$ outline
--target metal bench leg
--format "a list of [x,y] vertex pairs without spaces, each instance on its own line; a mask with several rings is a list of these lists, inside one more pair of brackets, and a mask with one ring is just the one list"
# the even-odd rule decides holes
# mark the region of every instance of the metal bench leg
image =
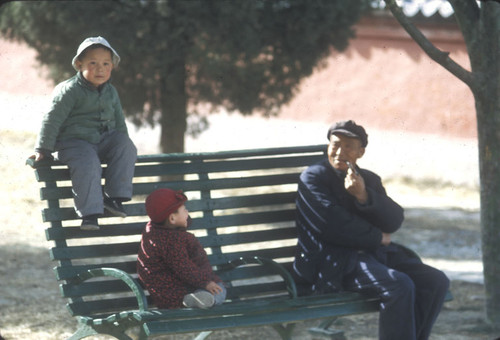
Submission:
[[200,333],[192,340],[203,340],[205,339],[213,333],[213,331],[205,331]]
[[338,330],[332,329],[329,327],[339,318],[337,317],[333,317],[328,319],[327,319],[320,322],[320,324],[316,327],[311,328],[310,327],[309,332],[316,335],[321,335],[327,337],[328,337],[333,340],[346,340],[346,338],[343,331],[342,330]]
[[89,336],[98,334],[94,329],[86,325],[81,325],[71,337],[66,340],[77,340],[82,339]]
[[88,326],[89,325],[80,325],[80,326],[77,330],[68,340],[77,340],[85,338],[93,335],[106,334],[115,337],[116,339],[123,340],[133,340],[133,339],[121,331],[117,331],[109,330],[105,332],[98,332],[94,329],[93,328]]
[[290,323],[285,325],[279,324],[272,325],[272,326],[280,336],[282,340],[291,340],[293,331],[296,325],[296,323]]

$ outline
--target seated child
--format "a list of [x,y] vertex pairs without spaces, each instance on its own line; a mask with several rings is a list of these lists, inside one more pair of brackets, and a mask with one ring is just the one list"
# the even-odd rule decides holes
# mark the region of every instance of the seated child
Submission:
[[[132,181],[137,154],[137,149],[129,137],[119,97],[116,89],[110,82],[112,69],[118,65],[120,58],[116,52],[103,37],[92,37],[86,39],[81,43],[71,64],[78,73],[71,78],[57,85],[54,90],[51,108],[45,114],[35,148],[34,160],[50,159],[54,151],[58,151],[58,159],[69,166],[76,212],[82,219],[81,230],[99,230],[98,217],[106,210],[116,216],[125,217],[126,213],[122,206],[122,202],[130,200],[132,193]],[[104,193],[101,185],[102,161],[107,163]]]
[[145,285],[149,292],[155,305],[159,308],[178,308],[182,307],[207,309],[217,304],[222,304],[226,296],[226,290],[220,278],[214,273],[210,264],[205,250],[195,236],[187,231],[190,221],[188,211],[184,204],[188,199],[182,192],[169,189],[157,189],[146,198],[146,211],[151,220],[146,226],[143,232],[138,256],[137,267],[139,278]]

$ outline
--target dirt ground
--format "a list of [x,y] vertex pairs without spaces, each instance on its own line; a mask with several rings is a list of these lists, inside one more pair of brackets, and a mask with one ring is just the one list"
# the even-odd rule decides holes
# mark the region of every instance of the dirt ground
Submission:
[[[0,130],[0,175],[3,180],[0,186],[0,255],[2,259],[0,263],[0,333],[7,340],[24,340],[65,339],[75,330],[76,322],[69,315],[59,294],[47,249],[50,245],[44,238],[44,227],[40,216],[41,204],[38,199],[38,185],[35,181],[31,169],[23,164],[32,149],[35,135],[27,132]],[[477,209],[467,209],[433,206],[429,207],[411,207],[407,209],[407,218],[404,226],[397,236],[397,240],[417,250],[424,259],[446,271],[452,279],[451,290],[455,298],[446,304],[434,328],[431,340],[485,339],[492,340],[500,337],[500,332],[492,330],[485,322],[484,303],[485,298],[480,271],[480,243],[479,220]],[[459,188],[452,185],[427,185],[409,180],[393,178],[386,183],[388,191],[405,193],[401,198],[404,202],[412,202],[406,198],[418,195],[422,201],[456,195]],[[377,339],[377,314],[368,314],[341,318],[334,327],[344,330],[347,338],[360,340]],[[215,332],[210,339],[275,339],[278,335],[269,327]],[[299,323],[295,339],[324,339],[309,333],[308,329],[317,325],[318,321]],[[460,186],[460,195],[463,202],[477,200],[477,189]],[[159,339],[189,339],[194,335],[176,335]],[[475,274],[471,280],[467,274]]]

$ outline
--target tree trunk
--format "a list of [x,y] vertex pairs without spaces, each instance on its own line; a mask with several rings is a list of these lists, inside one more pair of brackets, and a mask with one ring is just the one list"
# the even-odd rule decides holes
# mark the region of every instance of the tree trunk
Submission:
[[477,53],[471,50],[470,54],[474,64],[479,65],[480,70],[472,70],[482,75],[481,87],[474,91],[478,129],[478,145],[479,149],[481,213],[482,245],[486,301],[486,308],[488,320],[492,326],[500,328],[500,22],[499,18],[500,12],[500,6],[496,5],[489,10],[483,12],[480,30],[480,49]]
[[387,0],[386,2],[394,16],[413,38],[432,59],[441,65],[469,86],[474,95],[476,110],[478,137],[480,181],[482,246],[486,299],[487,319],[493,327],[500,329],[500,179],[500,19],[500,4],[496,2],[482,2],[480,9],[474,1],[454,0],[449,0],[455,11],[455,15],[463,34],[468,50],[472,72],[467,71],[453,61],[447,54],[440,51],[426,39],[424,35],[408,20],[394,0]]
[[161,81],[160,95],[161,101],[161,131],[160,144],[161,152],[167,153],[184,152],[184,137],[187,127],[187,99],[185,89],[185,79],[186,75],[185,68],[185,60],[178,49],[178,57],[167,69],[167,73]]
[[[492,325],[500,326],[500,207],[500,137],[499,133],[500,129],[498,101],[499,95],[497,91],[496,97],[484,98],[476,98],[476,105],[478,125],[478,132],[479,156],[481,187],[480,191],[481,203],[481,224],[482,236],[483,272],[485,284],[487,317]],[[488,90],[492,95],[494,90]]]

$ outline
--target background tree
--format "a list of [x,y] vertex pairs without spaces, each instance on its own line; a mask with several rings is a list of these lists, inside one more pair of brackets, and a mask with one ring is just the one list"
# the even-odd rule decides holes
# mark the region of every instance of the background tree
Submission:
[[125,112],[136,125],[161,123],[161,151],[166,152],[179,152],[184,150],[184,135],[187,128],[187,109],[204,103],[211,109],[223,107],[230,111],[237,110],[245,114],[260,112],[268,115],[278,111],[279,107],[291,99],[301,79],[311,74],[314,67],[334,49],[343,50],[354,33],[350,27],[359,19],[365,0],[296,0],[280,1],[266,0],[244,1],[209,0],[188,1],[176,0],[151,1],[117,0],[113,1],[62,1],[12,2],[0,8],[0,30],[6,38],[24,41],[38,52],[38,61],[49,66],[51,78],[58,82],[75,74],[70,64],[79,43],[89,36],[103,35],[123,58],[119,68],[113,73],[113,84],[118,88]]
[[449,53],[441,51],[428,40],[408,19],[394,0],[385,0],[388,6],[395,17],[410,35],[430,57],[466,84],[471,90],[475,100],[478,134],[480,180],[482,246],[487,316],[491,325],[500,328],[500,146],[500,10],[500,1],[483,1],[480,6],[475,0],[449,0],[454,10],[456,19],[462,32],[467,48],[470,61],[471,72],[465,69],[450,58]]

